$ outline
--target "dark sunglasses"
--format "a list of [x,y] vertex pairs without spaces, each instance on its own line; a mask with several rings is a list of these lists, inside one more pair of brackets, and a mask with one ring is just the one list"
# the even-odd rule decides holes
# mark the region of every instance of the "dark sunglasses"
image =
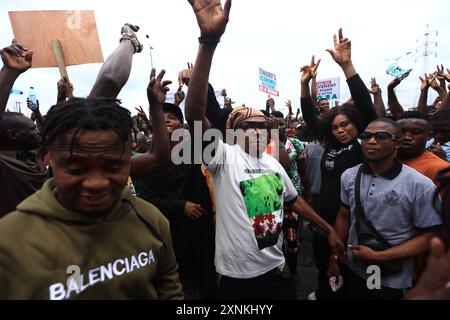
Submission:
[[376,139],[374,140],[381,141],[391,140],[393,141],[397,140],[397,137],[387,132],[380,132],[372,133],[366,131],[360,134],[359,135],[359,139],[364,140],[369,140],[373,137]]

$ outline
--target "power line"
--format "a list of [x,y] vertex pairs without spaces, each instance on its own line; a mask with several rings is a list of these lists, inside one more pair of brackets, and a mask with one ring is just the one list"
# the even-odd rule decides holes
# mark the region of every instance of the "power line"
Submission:
[[[421,58],[423,58],[423,67],[422,74],[428,73],[429,63],[429,57],[434,54],[437,59],[437,47],[438,41],[437,43],[438,30],[429,30],[429,24],[426,25],[426,30],[423,35],[419,36],[416,40],[417,47],[416,48],[416,56],[415,63]],[[435,41],[432,37],[434,33],[436,37]]]
[[[425,32],[416,39],[416,56],[415,61],[416,65],[420,59],[423,59],[423,63],[421,72],[419,72],[419,75],[429,74],[430,58],[433,54],[437,59],[437,47],[438,43],[437,40],[438,34],[438,30],[429,30],[429,24],[427,24]],[[417,84],[414,101],[414,106],[417,106],[420,93],[420,83],[418,80]]]

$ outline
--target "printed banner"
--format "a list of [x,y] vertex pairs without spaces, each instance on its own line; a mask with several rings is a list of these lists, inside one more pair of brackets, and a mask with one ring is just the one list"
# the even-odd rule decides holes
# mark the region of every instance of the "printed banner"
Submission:
[[259,68],[259,90],[274,96],[279,96],[279,92],[277,89],[277,79],[275,74],[266,70]]
[[330,100],[335,100],[340,99],[340,78],[331,78],[329,79],[325,79],[318,81],[317,82],[317,99],[319,100],[323,98]]

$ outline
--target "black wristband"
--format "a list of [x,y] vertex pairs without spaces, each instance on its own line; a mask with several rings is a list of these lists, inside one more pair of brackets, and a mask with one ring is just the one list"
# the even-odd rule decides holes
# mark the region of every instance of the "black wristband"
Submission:
[[198,39],[200,44],[209,43],[219,43],[220,41],[220,37],[210,36],[200,36]]

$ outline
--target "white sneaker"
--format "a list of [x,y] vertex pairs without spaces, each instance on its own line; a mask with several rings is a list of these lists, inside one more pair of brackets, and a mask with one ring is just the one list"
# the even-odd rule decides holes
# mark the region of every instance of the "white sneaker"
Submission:
[[317,300],[315,293],[316,292],[313,292],[309,294],[307,298],[309,300]]

